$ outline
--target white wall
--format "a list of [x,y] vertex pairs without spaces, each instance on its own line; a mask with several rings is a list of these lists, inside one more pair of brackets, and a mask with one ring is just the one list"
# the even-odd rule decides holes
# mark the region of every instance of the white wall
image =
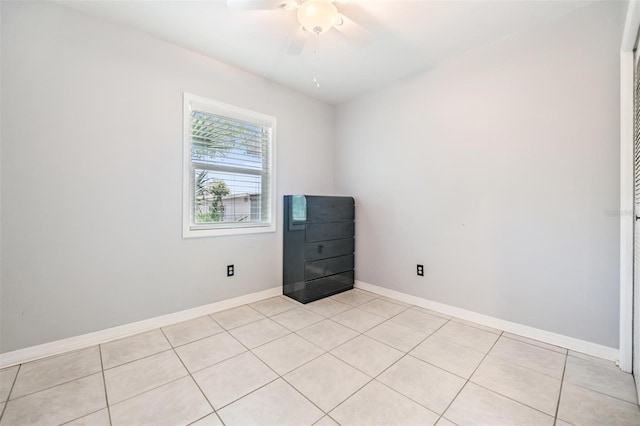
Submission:
[[[546,25],[505,39],[441,65],[432,72],[417,75],[337,108],[336,189],[357,199],[356,276],[358,280],[496,317],[612,347],[618,347],[619,277],[619,218],[606,212],[619,209],[619,50],[625,4],[621,2],[599,2]],[[425,278],[416,277],[415,266],[425,263]]]
[[[133,31],[50,4],[2,2],[1,120],[2,130],[2,245],[1,332],[0,353],[169,313],[281,285],[281,228],[276,233],[212,238],[182,239],[182,94],[186,91],[278,117],[277,163],[278,226],[282,220],[281,195],[288,193],[329,193],[333,191],[333,108],[256,76]],[[226,278],[226,264],[235,263],[236,277]]]

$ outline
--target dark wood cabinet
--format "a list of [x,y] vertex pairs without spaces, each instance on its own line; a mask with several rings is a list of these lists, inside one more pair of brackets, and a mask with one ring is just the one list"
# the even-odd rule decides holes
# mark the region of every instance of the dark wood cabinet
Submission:
[[284,199],[283,282],[283,293],[288,296],[302,303],[306,303],[348,290],[353,288],[354,280],[355,218],[355,203],[353,197],[294,195],[286,195]]

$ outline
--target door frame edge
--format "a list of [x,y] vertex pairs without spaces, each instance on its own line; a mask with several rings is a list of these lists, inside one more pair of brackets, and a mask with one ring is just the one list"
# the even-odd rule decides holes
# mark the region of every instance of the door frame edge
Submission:
[[619,341],[619,367],[626,372],[632,372],[633,328],[633,241],[634,213],[633,165],[633,123],[634,107],[633,103],[634,83],[634,51],[640,23],[640,2],[630,1],[627,8],[621,43],[620,60],[620,199],[620,314]]
[[619,366],[624,372],[632,372],[632,336],[633,314],[633,231],[634,206],[633,183],[633,80],[634,56],[633,51],[621,51],[621,108],[620,115],[621,123],[620,146],[620,289]]

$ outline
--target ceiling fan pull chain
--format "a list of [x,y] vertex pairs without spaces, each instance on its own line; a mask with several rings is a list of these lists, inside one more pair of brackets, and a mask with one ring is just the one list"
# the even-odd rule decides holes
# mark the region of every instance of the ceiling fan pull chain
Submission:
[[315,40],[314,53],[313,51],[314,59],[314,73],[313,82],[316,86],[316,90],[320,90],[320,84],[317,77],[319,73],[319,37],[318,35],[314,35]]

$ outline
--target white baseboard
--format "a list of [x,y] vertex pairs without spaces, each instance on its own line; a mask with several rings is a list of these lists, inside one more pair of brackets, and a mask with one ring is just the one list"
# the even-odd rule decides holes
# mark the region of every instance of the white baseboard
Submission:
[[[283,294],[280,286],[262,291],[149,319],[73,337],[0,354],[0,369],[73,350],[80,349],[180,322]],[[356,280],[354,287],[445,314],[547,343],[613,361],[617,361],[619,357],[619,349],[605,346],[527,326],[433,301]]]
[[619,361],[619,350],[617,349],[531,327],[448,305],[367,283],[355,280],[355,287],[364,290],[451,316],[484,325],[543,342],[612,361]]
[[3,368],[46,357],[99,344],[176,323],[193,319],[202,316],[283,294],[281,286],[262,291],[193,308],[136,322],[77,336],[0,354],[0,368]]

